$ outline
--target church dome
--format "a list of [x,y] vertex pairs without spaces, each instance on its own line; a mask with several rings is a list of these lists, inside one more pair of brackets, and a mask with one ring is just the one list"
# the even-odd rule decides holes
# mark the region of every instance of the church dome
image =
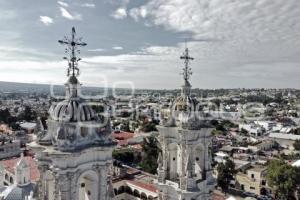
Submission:
[[52,119],[61,121],[76,122],[90,121],[95,119],[95,113],[92,108],[83,101],[82,101],[75,99],[67,99],[63,101],[58,103],[58,104],[51,107],[50,112]]
[[200,109],[198,107],[197,109],[198,101],[196,99],[189,96],[180,96],[176,98],[174,102],[174,110],[177,111],[196,111]]

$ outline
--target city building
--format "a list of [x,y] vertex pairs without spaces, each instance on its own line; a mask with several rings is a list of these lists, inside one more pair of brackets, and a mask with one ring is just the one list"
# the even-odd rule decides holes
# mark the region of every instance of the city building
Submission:
[[24,157],[22,153],[21,158],[15,158],[7,160],[1,161],[0,166],[0,173],[1,171],[0,178],[1,183],[0,192],[0,200],[29,200],[33,198],[35,190],[36,190],[37,182],[39,179],[39,175],[40,175],[35,162],[31,157]]
[[265,166],[260,165],[256,164],[257,165],[252,165],[247,169],[241,172],[238,172],[236,176],[236,187],[244,191],[253,193],[257,195],[266,195],[270,190],[268,186],[267,185],[266,174],[267,176],[267,167]]
[[177,200],[181,199],[190,200],[206,200],[211,197],[214,187],[214,180],[212,174],[211,160],[212,156],[211,148],[212,142],[211,132],[213,129],[207,121],[201,119],[201,111],[198,106],[196,99],[192,98],[191,93],[191,85],[189,81],[191,70],[189,66],[189,63],[193,58],[189,56],[189,51],[186,47],[184,55],[180,58],[184,60],[185,66],[183,70],[183,83],[180,96],[176,98],[171,106],[170,116],[164,116],[164,119],[161,125],[157,127],[159,134],[158,138],[162,152],[159,156],[158,161],[158,170],[157,168],[158,177],[157,186],[159,190],[159,200]]
[[65,85],[66,91],[66,95],[64,100],[57,103],[53,103],[49,111],[50,116],[47,122],[48,130],[39,132],[37,141],[30,146],[37,152],[37,158],[41,176],[39,182],[38,199],[41,200],[105,200],[113,198],[113,188],[109,174],[109,169],[112,162],[112,152],[116,144],[110,139],[111,131],[109,119],[100,120],[91,107],[88,101],[83,98],[80,91],[80,83],[77,78],[79,73],[78,64],[79,59],[76,55],[76,48],[87,45],[76,38],[75,27],[72,30],[72,39],[67,39],[59,42],[66,45],[70,53],[70,60],[68,60],[68,80]]

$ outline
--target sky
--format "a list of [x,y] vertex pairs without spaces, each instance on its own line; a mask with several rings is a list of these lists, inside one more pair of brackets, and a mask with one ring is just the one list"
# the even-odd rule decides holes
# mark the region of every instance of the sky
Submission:
[[191,56],[196,59],[191,63],[192,72],[191,83],[194,88],[300,88],[300,0],[294,0],[116,0],[4,0],[0,0],[0,81],[35,83],[60,84],[66,82],[66,62],[61,59],[65,56],[64,47],[58,44],[57,40],[62,39],[66,35],[70,35],[72,26],[76,28],[77,35],[82,37],[88,45],[81,49],[82,60],[79,66],[81,70],[80,80],[83,85],[105,87],[129,87],[153,89],[172,89],[180,87],[182,79],[181,75],[183,63],[179,58],[183,53],[185,46],[184,42],[187,38]]

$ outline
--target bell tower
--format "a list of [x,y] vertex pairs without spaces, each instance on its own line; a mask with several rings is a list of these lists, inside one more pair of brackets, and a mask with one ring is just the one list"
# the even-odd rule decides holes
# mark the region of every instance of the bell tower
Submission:
[[170,115],[165,119],[163,119],[161,125],[157,127],[159,133],[158,140],[160,144],[162,152],[159,156],[158,161],[158,181],[157,185],[159,189],[159,200],[209,200],[214,186],[214,180],[212,176],[211,157],[211,141],[212,143],[211,132],[213,129],[208,122],[202,118],[202,112],[196,99],[191,96],[191,85],[189,81],[191,74],[191,69],[189,66],[190,61],[194,59],[189,54],[189,50],[186,46],[184,54],[180,58],[184,60],[183,77],[183,83],[180,96],[175,99],[170,107]]
[[81,95],[80,90],[81,83],[78,80],[79,72],[78,63],[81,59],[76,56],[79,52],[78,47],[87,45],[76,37],[75,28],[72,28],[71,38],[65,37],[64,40],[59,40],[60,44],[66,45],[66,53],[68,53],[68,57],[64,57],[68,64],[67,75],[68,73],[68,79],[65,85],[66,89],[66,94],[64,100],[57,103],[53,103],[49,111],[50,116],[47,121],[48,130],[38,134],[37,142],[31,146],[37,151],[37,158],[41,176],[38,186],[39,190],[38,199],[43,200],[109,200],[113,198],[113,195],[109,173],[109,168],[112,163],[112,152],[116,144],[112,140],[110,136],[111,130],[109,118],[104,116],[100,119],[95,113],[91,107],[89,102]]

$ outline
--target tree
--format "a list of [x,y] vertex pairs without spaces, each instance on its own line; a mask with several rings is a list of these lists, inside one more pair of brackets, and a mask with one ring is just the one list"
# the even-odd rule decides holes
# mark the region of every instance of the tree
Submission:
[[120,128],[121,131],[130,132],[131,130],[130,131],[129,121],[126,120],[122,122]]
[[295,149],[296,150],[300,150],[300,140],[296,140],[293,144],[293,146]]
[[27,106],[25,106],[25,108],[23,112],[21,113],[20,114],[18,117],[20,120],[31,121],[35,120],[37,116],[36,112],[34,111],[32,111],[31,107]]
[[154,174],[155,174],[158,166],[157,164],[157,160],[159,152],[159,147],[158,149],[157,142],[158,142],[154,136],[149,136],[151,137],[144,138],[144,140],[142,144],[143,152],[142,160],[140,164],[140,165],[144,171]]
[[221,100],[219,99],[212,99],[211,101],[214,105],[215,103],[216,109],[219,109],[221,102]]
[[136,159],[136,157],[133,151],[131,150],[114,150],[112,154],[113,158],[117,160],[121,161],[125,163],[133,163],[137,162]]
[[9,121],[9,117],[10,119],[11,115],[8,109],[7,108],[5,109],[0,109],[0,121],[6,123],[10,122]]
[[300,169],[287,164],[282,160],[273,160],[269,163],[267,171],[267,177],[268,185],[273,188],[274,194],[275,192],[276,199],[288,200],[289,199],[294,199],[294,194],[300,182],[299,178],[300,174]]
[[300,127],[299,127],[295,129],[294,132],[295,135],[300,135]]
[[217,180],[217,184],[222,190],[222,191],[226,193],[229,187],[230,181],[233,180],[235,175],[237,171],[235,169],[235,164],[232,160],[228,159],[227,159],[225,163],[220,163],[217,168],[218,174]]
[[155,122],[144,122],[142,125],[141,131],[142,130],[144,132],[148,132],[157,131]]

